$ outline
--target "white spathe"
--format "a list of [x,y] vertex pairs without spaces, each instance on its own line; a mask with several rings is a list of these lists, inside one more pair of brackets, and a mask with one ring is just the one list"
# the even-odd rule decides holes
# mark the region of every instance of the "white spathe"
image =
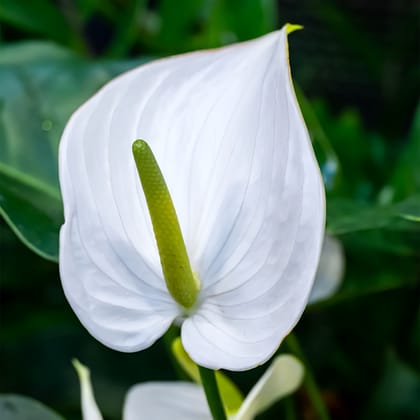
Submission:
[[233,417],[234,420],[252,420],[260,413],[266,410],[281,398],[291,394],[299,388],[303,380],[304,374],[304,366],[295,356],[284,354],[275,358],[270,366],[254,386],[242,404],[238,412]]
[[343,247],[341,241],[336,237],[329,235],[325,235],[325,236],[320,259],[314,283],[309,299],[309,303],[314,303],[328,298],[334,294],[337,291],[341,284],[344,276],[345,268],[345,259]]
[[[123,420],[149,420],[160,419],[183,420],[212,420],[202,386],[189,382],[150,382],[134,385],[128,392],[125,399],[123,411]],[[304,368],[301,362],[293,356],[286,354],[276,357],[271,365],[250,391],[237,413],[229,417],[230,420],[252,420],[258,414],[267,409],[277,401],[298,389],[303,379],[304,373]],[[81,400],[83,420],[102,420],[92,392],[89,371],[86,367],[77,362],[76,366],[81,386]]]
[[[316,270],[323,238],[325,213],[324,188],[305,125],[298,106],[289,73],[287,32],[284,28],[260,38],[233,46],[172,57],[141,66],[111,81],[73,114],[62,136],[59,157],[60,181],[64,205],[65,221],[60,234],[60,273],[66,297],[82,323],[95,338],[113,349],[132,352],[147,348],[162,336],[175,319],[182,320],[181,335],[184,348],[197,364],[214,369],[242,370],[252,368],[268,360],[299,319],[306,305]],[[195,308],[187,316],[166,289],[150,219],[131,151],[133,141],[140,138],[147,141],[155,154],[173,199],[193,270],[200,278],[201,288]]]
[[76,359],[73,360],[73,365],[79,377],[81,401],[81,405],[83,417],[84,420],[103,420],[102,415],[96,403],[92,386],[90,378],[90,370]]

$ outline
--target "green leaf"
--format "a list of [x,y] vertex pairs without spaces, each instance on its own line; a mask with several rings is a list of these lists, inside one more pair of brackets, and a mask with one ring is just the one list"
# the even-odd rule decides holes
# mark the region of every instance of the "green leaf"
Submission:
[[[162,0],[157,3],[156,15],[154,20],[158,20],[158,25],[151,20],[145,27],[154,35],[153,41],[153,50],[162,51],[166,53],[170,51],[183,52],[192,48],[188,41],[193,33],[195,25],[199,24],[202,16],[204,7],[201,2],[186,0],[177,0],[177,8],[183,12],[174,15],[174,5],[172,0]],[[157,31],[157,33],[152,32]]]
[[419,102],[414,116],[406,147],[403,152],[396,167],[391,181],[391,185],[393,189],[393,198],[397,200],[407,197],[409,195],[420,191],[420,104]]
[[147,17],[146,8],[146,0],[135,0],[130,2],[128,6],[123,11],[118,13],[118,18],[116,21],[116,30],[111,43],[106,53],[107,58],[125,56],[133,46],[138,41],[141,36],[140,29],[140,22],[145,21]]
[[26,177],[18,172],[6,174],[7,167],[2,168],[0,165],[0,213],[8,223],[17,236],[32,250],[47,259],[54,261],[58,260],[58,236],[59,228],[63,220],[61,208],[61,201],[59,195],[34,178]]
[[348,199],[327,199],[327,232],[341,237],[348,244],[369,252],[376,250],[402,256],[419,256],[420,244],[420,195],[415,195],[405,200],[395,204],[379,205],[363,203]]
[[9,65],[25,65],[38,63],[40,64],[46,60],[70,59],[74,56],[72,52],[57,45],[51,42],[28,41],[28,42],[1,45],[0,66]]
[[50,260],[58,261],[58,231],[63,221],[62,208],[58,180],[58,167],[57,160],[59,139],[66,123],[73,111],[115,75],[140,63],[138,59],[128,62],[91,62],[52,44],[29,42],[0,48],[0,213],[22,241],[41,256]]
[[277,12],[277,5],[275,1],[271,0],[232,0],[228,2],[222,2],[224,8],[223,12],[226,22],[225,33],[229,30],[233,31],[238,40],[246,40],[263,35],[275,29],[277,24],[276,20]]
[[52,410],[41,403],[33,399],[18,395],[4,394],[0,396],[0,419],[5,420],[63,420],[63,418]]
[[70,27],[63,14],[50,0],[37,0],[36,2],[21,0],[2,0],[0,3],[0,21],[4,21],[17,27],[26,30],[42,35],[44,35],[56,41],[66,43],[72,36]]
[[349,199],[331,199],[327,200],[327,229],[330,234],[339,235],[353,232],[389,227],[399,228],[403,226],[407,228],[407,224],[400,223],[404,220],[412,222],[408,229],[414,231],[420,231],[420,195],[415,195],[399,203],[387,205],[372,205],[364,203],[360,203]]

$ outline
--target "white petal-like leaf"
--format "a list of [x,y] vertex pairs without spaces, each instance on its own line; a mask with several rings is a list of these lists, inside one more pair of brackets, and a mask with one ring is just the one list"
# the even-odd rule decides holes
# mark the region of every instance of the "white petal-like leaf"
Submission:
[[296,101],[289,72],[286,28],[255,40],[221,49],[182,55],[153,62],[126,73],[108,84],[74,114],[65,130],[60,147],[60,180],[64,201],[65,219],[60,238],[60,272],[66,296],[82,322],[96,338],[116,350],[135,351],[150,346],[182,312],[166,290],[150,219],[131,153],[131,143],[139,137],[149,142],[164,175],[176,209],[193,270],[198,274],[202,286],[196,307],[182,325],[182,338],[185,349],[196,363],[211,368],[248,369],[266,361],[297,322],[307,302],[319,257],[324,227],[324,190],[307,132]]
[[313,287],[310,295],[309,302],[312,303],[328,298],[336,292],[342,281],[344,275],[345,261],[343,248],[340,240],[330,235],[326,235],[324,239],[321,255]]
[[88,368],[80,363],[78,360],[73,360],[73,364],[77,372],[79,378],[81,394],[81,400],[82,414],[83,420],[103,420],[101,413],[96,403],[94,395],[90,378],[90,372]]
[[160,419],[183,420],[211,420],[212,418],[207,403],[203,388],[199,385],[187,382],[152,382],[136,385],[131,388],[127,394],[125,401],[123,415],[123,420],[141,420]]
[[242,405],[239,411],[234,418],[236,420],[251,420],[259,413],[267,409],[277,401],[282,398],[294,392],[301,385],[304,375],[304,368],[301,362],[293,356],[284,354],[277,357],[249,393]]

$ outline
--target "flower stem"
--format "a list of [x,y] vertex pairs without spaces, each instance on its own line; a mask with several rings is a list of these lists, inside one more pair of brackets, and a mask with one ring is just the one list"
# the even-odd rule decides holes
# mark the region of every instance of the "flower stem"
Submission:
[[317,413],[317,417],[321,420],[330,420],[329,414],[321,395],[320,391],[317,385],[312,372],[311,371],[305,356],[295,335],[289,334],[285,340],[285,343],[291,353],[293,353],[297,357],[304,363],[305,367],[305,375],[303,383],[305,389],[316,413]]
[[202,384],[205,392],[210,411],[214,420],[226,420],[226,416],[217,384],[214,371],[201,366],[199,366],[199,370]]
[[171,325],[163,337],[163,342],[165,346],[165,349],[167,353],[173,368],[179,380],[185,381],[190,379],[186,373],[185,373],[177,361],[172,350],[172,345],[174,341],[180,334],[180,328],[174,325]]

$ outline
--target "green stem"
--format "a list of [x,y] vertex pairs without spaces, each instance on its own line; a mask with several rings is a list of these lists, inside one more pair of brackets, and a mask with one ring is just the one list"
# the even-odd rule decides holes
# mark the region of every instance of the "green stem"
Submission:
[[284,399],[283,405],[284,407],[284,419],[287,420],[297,420],[297,417],[295,403],[294,398],[293,396],[289,396]]
[[329,414],[325,404],[315,380],[314,376],[311,371],[309,365],[303,352],[295,335],[289,334],[285,340],[285,343],[290,352],[300,359],[305,365],[305,375],[303,384],[306,391],[315,411],[317,414],[317,418],[321,420],[330,420]]
[[213,370],[203,367],[199,366],[199,370],[202,384],[206,395],[207,400],[212,416],[214,420],[227,420],[217,384],[216,382],[215,373]]
[[165,349],[167,353],[178,380],[186,381],[189,380],[189,376],[182,369],[176,359],[172,350],[172,344],[175,339],[180,336],[180,328],[172,324],[171,327],[167,331],[163,337],[163,342],[165,346]]

